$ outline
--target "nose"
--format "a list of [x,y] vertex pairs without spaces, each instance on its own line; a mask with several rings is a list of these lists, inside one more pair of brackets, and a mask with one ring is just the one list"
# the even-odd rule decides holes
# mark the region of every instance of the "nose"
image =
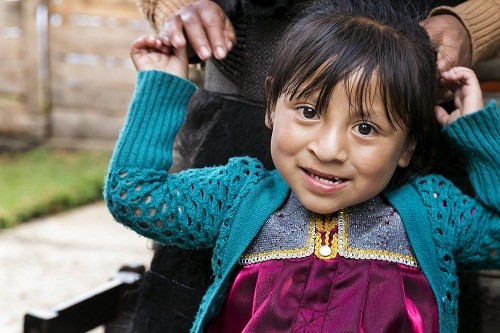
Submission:
[[328,162],[332,161],[339,162],[345,162],[348,157],[348,141],[346,133],[339,129],[329,127],[325,127],[320,130],[315,132],[309,143],[308,148],[318,159],[324,162]]

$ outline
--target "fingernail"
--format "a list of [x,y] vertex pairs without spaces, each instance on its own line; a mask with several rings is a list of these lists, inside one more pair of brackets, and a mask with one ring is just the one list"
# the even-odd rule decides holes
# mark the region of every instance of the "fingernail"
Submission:
[[202,59],[206,59],[210,57],[211,53],[210,51],[207,47],[203,46],[201,46],[199,50],[200,55]]
[[226,51],[221,46],[217,46],[215,50],[215,54],[218,59],[221,59],[225,57],[226,55]]
[[233,46],[232,42],[231,41],[227,41],[226,44],[226,46],[227,50],[231,50]]
[[176,46],[180,45],[183,41],[183,38],[179,35],[174,35],[172,41],[172,42],[177,45]]

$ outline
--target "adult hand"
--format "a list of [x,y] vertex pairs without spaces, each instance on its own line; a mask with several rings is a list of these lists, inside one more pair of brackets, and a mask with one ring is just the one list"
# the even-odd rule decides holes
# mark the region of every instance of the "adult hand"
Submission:
[[205,60],[209,58],[213,55],[216,59],[222,60],[232,48],[236,42],[236,36],[232,25],[229,19],[222,9],[215,2],[208,0],[199,0],[180,9],[178,13],[172,17],[168,18],[160,32],[160,36],[165,39],[166,43],[171,45],[177,48],[186,46],[190,46],[190,51],[194,52],[201,60]]
[[136,70],[140,71],[151,70],[157,70],[169,73],[186,79],[188,75],[188,61],[185,47],[176,48],[172,46],[165,45],[159,37],[143,36],[133,42],[130,53],[131,58]]
[[[457,66],[470,67],[472,58],[472,47],[470,37],[465,27],[462,23],[456,16],[448,14],[433,15],[420,23],[427,31],[431,40],[437,47],[438,54],[437,57],[437,64],[439,73],[443,73],[453,67]],[[438,94],[438,103],[450,101],[453,97],[453,93],[441,85]]]
[[457,108],[449,114],[440,106],[436,106],[436,118],[439,124],[443,126],[448,125],[460,117],[478,111],[484,107],[482,92],[477,78],[473,70],[463,67],[455,67],[441,73],[441,84],[451,91],[453,92],[455,108]]

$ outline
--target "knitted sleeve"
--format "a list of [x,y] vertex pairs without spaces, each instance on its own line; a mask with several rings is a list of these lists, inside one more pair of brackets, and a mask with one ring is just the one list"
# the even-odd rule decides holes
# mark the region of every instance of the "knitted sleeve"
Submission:
[[148,20],[151,26],[157,34],[160,31],[167,18],[172,15],[176,14],[179,9],[187,5],[194,3],[197,0],[137,0],[137,5],[139,9],[142,13],[144,17]]
[[459,190],[445,179],[439,176],[426,177],[420,181],[419,187],[428,208],[433,222],[433,236],[443,262],[451,262],[452,257],[460,268],[474,269],[500,268],[500,125],[500,111],[494,102],[490,102],[482,111],[463,117],[446,127],[444,131],[459,147],[467,156],[469,163],[469,176],[477,194],[475,199],[462,194]]
[[472,48],[472,64],[476,63],[494,56],[499,49],[500,45],[500,0],[469,0],[455,7],[444,6],[435,8],[430,14],[432,16],[442,14],[449,14],[454,15],[459,18],[466,28],[471,38]]
[[227,166],[188,170],[172,175],[168,171],[172,163],[172,149],[174,138],[183,120],[186,107],[194,87],[190,82],[161,72],[148,71],[139,73],[137,85],[127,118],[116,145],[110,164],[104,190],[104,196],[109,210],[117,221],[145,236],[166,244],[174,244],[184,247],[212,247],[217,239],[221,225],[227,226],[229,218],[248,189],[264,172],[260,162],[249,158],[232,159]]
[[500,112],[496,102],[492,99],[481,111],[462,117],[443,129],[444,133],[453,140],[453,141],[464,154],[468,162],[468,174],[477,196],[481,203],[493,210],[500,210]]

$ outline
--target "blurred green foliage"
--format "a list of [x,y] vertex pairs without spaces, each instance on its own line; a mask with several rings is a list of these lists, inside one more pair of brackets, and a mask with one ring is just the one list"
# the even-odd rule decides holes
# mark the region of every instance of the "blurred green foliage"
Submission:
[[44,148],[38,148],[25,152],[12,152],[0,153],[0,229],[12,227],[23,221],[36,217],[54,213],[102,199],[102,187],[111,152],[95,151],[81,151],[55,150]]

